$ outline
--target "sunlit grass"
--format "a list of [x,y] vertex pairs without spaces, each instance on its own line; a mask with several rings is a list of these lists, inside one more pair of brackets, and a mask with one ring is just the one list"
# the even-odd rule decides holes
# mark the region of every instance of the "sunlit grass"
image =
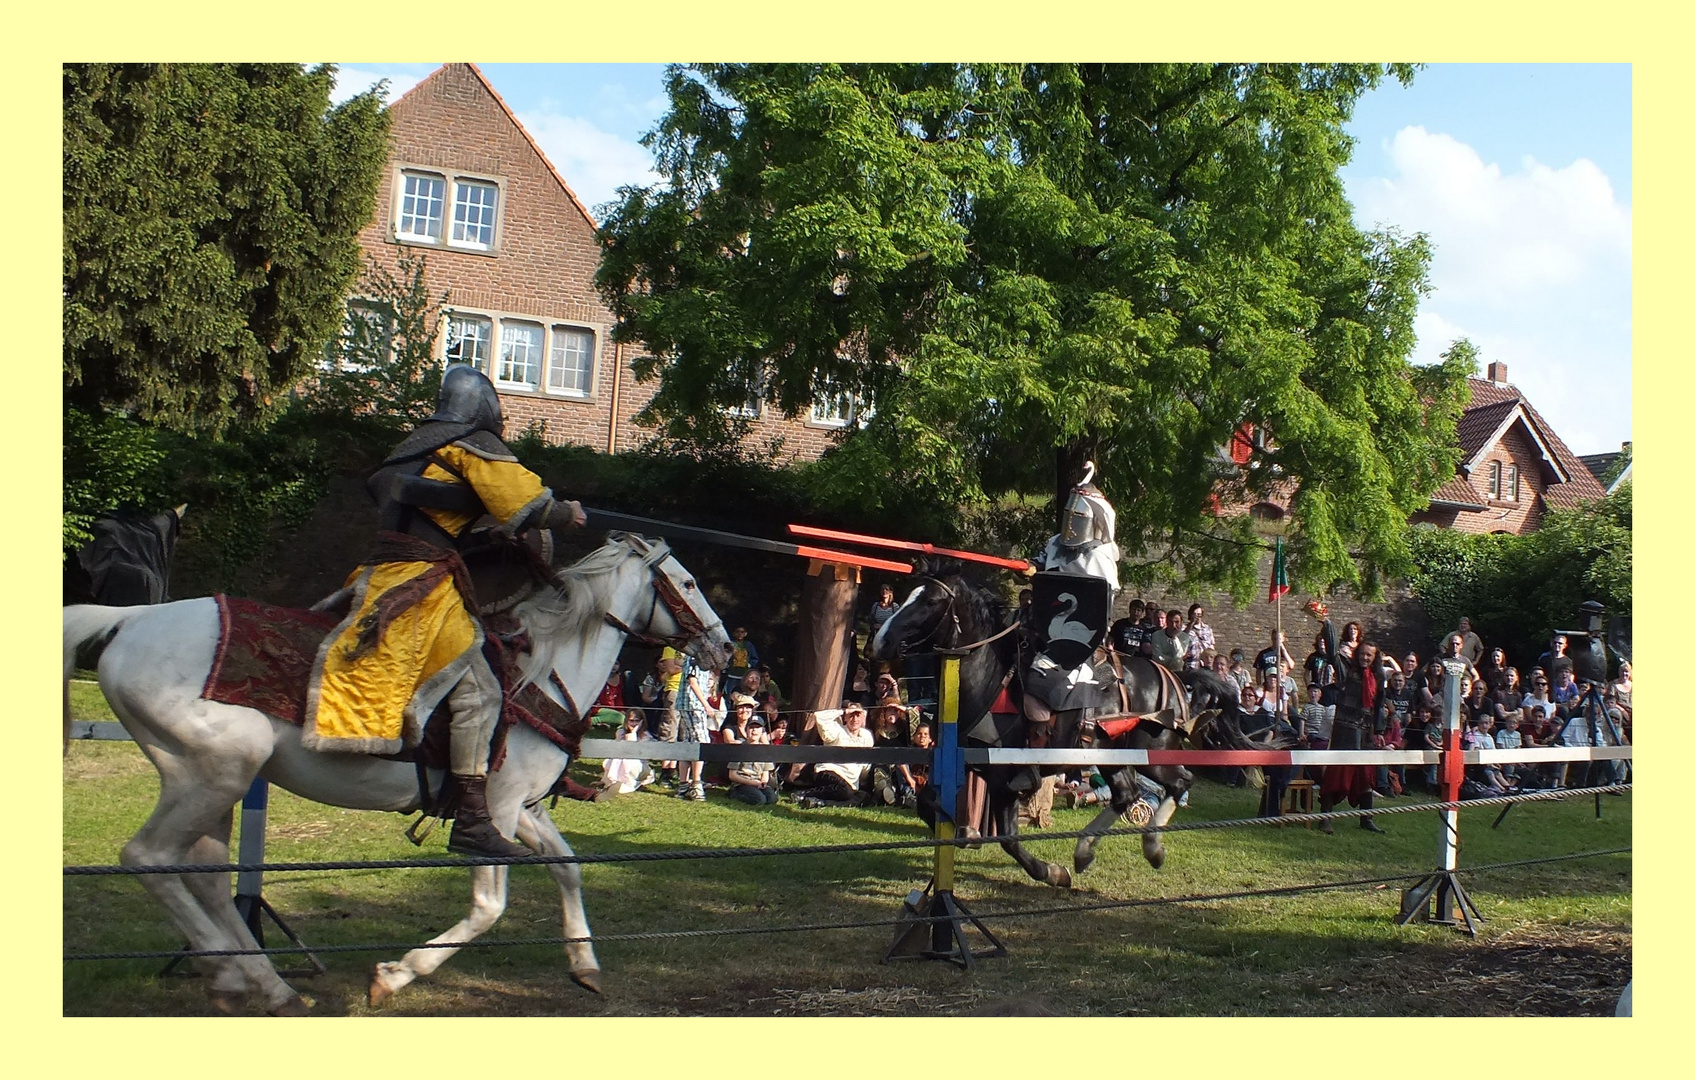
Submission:
[[[558,947],[468,950],[388,1004],[385,1013],[595,1014],[794,1012],[794,994],[833,988],[851,996],[913,986],[964,1003],[1038,994],[1068,1012],[1206,1015],[1317,1013],[1454,1014],[1455,997],[1430,994],[1421,980],[1380,977],[1402,969],[1439,974],[1478,949],[1540,927],[1599,928],[1627,942],[1632,913],[1629,854],[1470,875],[1465,880],[1488,922],[1477,944],[1443,926],[1395,926],[1401,886],[1106,910],[1028,919],[992,913],[1119,899],[1173,897],[1422,872],[1436,863],[1436,818],[1423,814],[1380,816],[1384,837],[1343,824],[1332,837],[1299,826],[1171,833],[1164,869],[1148,868],[1133,837],[1104,840],[1096,863],[1070,894],[1036,885],[994,846],[960,852],[956,892],[1005,940],[1011,955],[979,963],[968,976],[937,963],[880,964],[892,928],[599,944],[608,993],[598,999],[570,985]],[[588,865],[583,868],[588,915],[597,935],[893,919],[907,891],[924,886],[931,866],[928,850]],[[714,793],[704,805],[641,792],[596,805],[563,801],[551,812],[579,852],[859,843],[924,835],[911,813],[895,809],[750,808]],[[463,916],[468,900],[467,876],[458,869],[271,874],[264,894],[309,944],[423,941]],[[67,864],[110,863],[153,807],[158,777],[132,744],[77,743],[65,761],[64,858]],[[1600,820],[1590,799],[1519,806],[1494,830],[1495,807],[1461,813],[1462,867],[1630,845],[1632,799],[1605,798]],[[329,809],[273,790],[267,853],[272,861],[433,857],[445,855],[440,829],[418,850],[402,837],[405,816]],[[175,948],[181,940],[133,877],[65,880],[65,947],[76,952]],[[65,1011],[76,1014],[198,1014],[207,1011],[197,980],[154,979],[161,961],[66,964]],[[510,907],[491,938],[537,937],[561,934],[557,890],[542,867],[514,868]],[[296,982],[327,1013],[361,1013],[368,966],[386,953],[326,955],[330,975]],[[1251,816],[1257,793],[1202,780],[1179,822]],[[1032,850],[1069,865],[1072,841],[1041,841],[1037,832]],[[1080,829],[1090,811],[1057,809],[1055,830]],[[1341,994],[1334,987],[1367,983],[1372,991]],[[1507,1002],[1466,1008],[1511,1013]]]

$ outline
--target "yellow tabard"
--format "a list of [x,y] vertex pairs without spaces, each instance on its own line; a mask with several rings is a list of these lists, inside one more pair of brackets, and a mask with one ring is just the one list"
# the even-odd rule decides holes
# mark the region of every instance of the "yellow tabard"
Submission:
[[400,750],[406,737],[419,734],[406,728],[408,719],[419,729],[428,716],[408,717],[408,708],[421,689],[433,686],[430,681],[455,666],[479,640],[479,634],[450,576],[439,582],[426,598],[397,616],[371,651],[350,662],[348,654],[358,636],[358,624],[385,592],[431,569],[427,562],[381,564],[357,569],[348,584],[368,573],[360,606],[323,654],[313,697],[308,703],[308,742],[321,749],[390,753]]

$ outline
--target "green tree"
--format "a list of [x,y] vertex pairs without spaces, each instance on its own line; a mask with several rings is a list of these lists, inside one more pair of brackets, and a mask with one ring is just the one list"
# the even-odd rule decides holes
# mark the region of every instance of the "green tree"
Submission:
[[273,416],[340,326],[343,301],[360,265],[358,231],[371,220],[386,155],[388,121],[376,91],[330,107],[333,68],[284,64],[73,64],[63,67],[64,276],[64,375],[67,401],[91,412],[117,407],[164,428],[220,433],[233,423],[264,422]]
[[435,334],[443,318],[446,293],[432,294],[427,283],[427,257],[397,245],[394,270],[373,256],[369,258],[350,298],[341,332],[330,341],[307,394],[311,409],[370,417],[408,428],[433,414],[439,394],[443,367],[434,353]]
[[[820,489],[875,510],[892,498],[977,506],[1002,493],[1061,493],[1089,458],[1099,463],[1134,580],[1174,574],[1252,591],[1256,548],[1246,516],[1220,517],[1215,507],[1289,494],[1291,573],[1313,591],[1343,583],[1371,592],[1380,576],[1410,568],[1402,523],[1455,468],[1454,430],[1471,361],[1460,354],[1427,371],[1407,363],[1429,253],[1424,238],[1358,230],[1337,174],[1351,147],[1342,127],[1358,97],[1388,74],[1408,80],[1410,69],[1362,65],[750,65],[670,69],[671,109],[648,139],[666,182],[624,192],[605,220],[599,284],[625,335],[653,354],[637,374],[661,380],[646,417],[672,439],[720,444],[740,434],[725,410],[758,394],[792,415],[826,392],[852,391],[870,414],[813,472]],[[1243,424],[1268,433],[1241,469],[1219,453]]]

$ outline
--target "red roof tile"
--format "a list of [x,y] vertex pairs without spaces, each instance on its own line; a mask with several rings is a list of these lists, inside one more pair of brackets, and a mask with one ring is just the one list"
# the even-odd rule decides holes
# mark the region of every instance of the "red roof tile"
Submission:
[[1432,494],[1431,499],[1432,505],[1445,504],[1480,511],[1486,509],[1486,504],[1465,477],[1457,475],[1445,483]]

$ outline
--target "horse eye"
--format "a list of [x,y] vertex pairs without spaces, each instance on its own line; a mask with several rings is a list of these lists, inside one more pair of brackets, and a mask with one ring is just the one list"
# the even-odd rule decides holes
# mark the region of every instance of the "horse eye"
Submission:
[[695,591],[697,587],[694,580],[691,579],[684,582],[684,588],[689,591]]

